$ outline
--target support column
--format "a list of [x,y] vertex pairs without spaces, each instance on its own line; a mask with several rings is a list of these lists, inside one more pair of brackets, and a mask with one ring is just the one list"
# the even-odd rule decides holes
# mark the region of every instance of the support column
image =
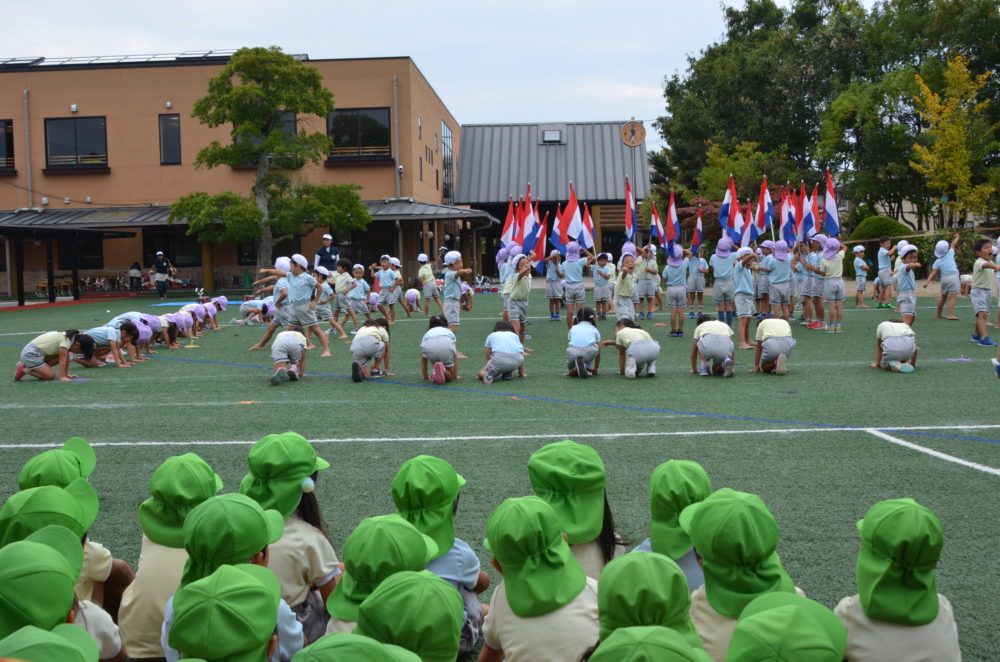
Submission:
[[53,257],[53,247],[51,237],[46,237],[45,242],[46,270],[47,288],[47,297],[49,303],[55,303],[56,299],[54,270]]
[[[71,258],[72,265],[71,267],[72,295],[74,300],[80,300],[79,264],[79,255],[77,251],[73,251]],[[79,240],[79,235],[73,235],[75,239]]]
[[201,249],[202,288],[207,292],[214,292],[215,288],[214,273],[213,246],[210,242],[202,241],[200,245]]
[[14,283],[19,307],[25,306],[24,283],[24,258],[23,237],[19,234],[15,234],[10,237],[14,244],[14,251],[15,271],[16,275]]
[[591,213],[591,217],[595,235],[594,239],[595,243],[595,248],[597,252],[602,252],[601,214],[602,206],[597,206],[590,209]]

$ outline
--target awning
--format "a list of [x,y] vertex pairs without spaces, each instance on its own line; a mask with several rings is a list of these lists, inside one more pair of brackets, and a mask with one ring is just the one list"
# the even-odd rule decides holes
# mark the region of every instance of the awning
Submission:
[[409,221],[479,220],[485,221],[487,225],[500,224],[499,219],[484,211],[433,203],[420,202],[410,198],[389,198],[381,200],[374,200],[364,201],[367,206],[373,221],[390,220]]

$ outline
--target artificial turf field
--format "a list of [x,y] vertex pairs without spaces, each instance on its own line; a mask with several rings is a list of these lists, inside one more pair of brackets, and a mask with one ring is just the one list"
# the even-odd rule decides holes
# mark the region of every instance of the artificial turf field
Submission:
[[[993,418],[999,385],[988,360],[994,352],[969,343],[972,307],[959,301],[960,323],[934,319],[933,298],[920,298],[915,328],[921,349],[917,372],[908,376],[870,369],[875,325],[893,314],[884,310],[845,310],[844,334],[793,328],[798,342],[787,377],[746,374],[753,352],[739,352],[736,378],[704,378],[688,374],[693,321],[686,319],[686,339],[667,338],[667,313],[641,322],[662,345],[657,378],[630,381],[616,375],[617,349],[604,348],[600,377],[584,380],[563,378],[566,325],[548,321],[546,300],[534,292],[526,379],[483,385],[474,378],[482,363],[482,343],[497,318],[498,296],[478,295],[473,312],[463,312],[458,348],[473,358],[460,362],[461,381],[441,388],[419,380],[419,341],[427,326],[421,313],[392,327],[392,378],[351,383],[348,344],[331,339],[332,359],[310,352],[304,381],[270,387],[270,352],[247,352],[263,329],[231,325],[205,334],[192,349],[160,350],[154,359],[133,367],[73,370],[88,381],[68,384],[0,379],[0,413],[4,433],[0,445],[0,495],[15,491],[19,469],[30,456],[76,435],[97,446],[98,467],[91,479],[103,501],[91,536],[134,565],[141,537],[135,514],[152,471],[168,456],[191,451],[201,454],[222,477],[229,492],[246,472],[247,447],[265,434],[293,430],[305,435],[333,466],[320,477],[317,491],[336,550],[362,518],[392,511],[389,486],[400,462],[422,452],[444,457],[467,479],[456,520],[457,534],[470,543],[490,570],[482,542],[487,516],[504,498],[529,494],[526,460],[540,445],[568,438],[595,446],[607,464],[609,497],[621,535],[637,543],[648,534],[647,480],[654,466],[672,458],[695,459],[705,467],[715,486],[760,493],[781,526],[780,557],[789,573],[806,594],[832,608],[840,598],[855,593],[854,568],[859,539],[855,525],[871,504],[886,498],[912,497],[939,513],[946,533],[937,586],[954,603],[965,660],[997,660],[1000,647],[995,598],[1000,594],[1000,512],[996,497],[1000,482],[1000,424]],[[155,296],[0,313],[0,363],[12,374],[21,347],[39,333],[52,329],[91,328],[128,309],[161,314],[175,308],[152,307]],[[598,323],[604,338],[613,337],[613,320]],[[218,317],[224,325],[239,314],[232,306]]]

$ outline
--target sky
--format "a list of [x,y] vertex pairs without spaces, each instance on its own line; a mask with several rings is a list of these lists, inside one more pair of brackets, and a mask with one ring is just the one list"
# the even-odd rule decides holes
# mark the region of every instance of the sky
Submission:
[[313,59],[410,56],[461,124],[619,120],[634,118],[646,122],[648,148],[662,145],[651,122],[664,113],[663,77],[686,71],[688,58],[724,36],[723,5],[743,6],[743,0],[632,0],[628,2],[544,0],[471,1],[329,0],[176,0],[161,3],[112,0],[11,2],[4,13],[8,29],[0,46],[0,58],[32,56],[56,57],[183,52],[277,45],[288,53],[306,53]]

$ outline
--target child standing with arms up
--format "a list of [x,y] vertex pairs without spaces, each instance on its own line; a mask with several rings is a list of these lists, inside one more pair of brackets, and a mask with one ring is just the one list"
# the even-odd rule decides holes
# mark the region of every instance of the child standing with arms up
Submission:
[[877,260],[879,295],[879,300],[876,306],[878,308],[890,308],[889,299],[891,295],[893,283],[892,255],[896,252],[896,247],[893,246],[890,238],[886,236],[882,236],[879,240],[879,248]]
[[618,320],[628,319],[632,320],[635,315],[633,298],[635,283],[634,273],[636,262],[631,254],[623,254],[618,274],[613,282],[613,301],[614,311]]
[[971,341],[987,348],[998,345],[988,337],[986,326],[992,294],[992,276],[991,271],[1000,271],[1000,266],[992,260],[992,242],[986,239],[979,239],[974,243],[973,250],[977,257],[973,267],[970,296],[976,317]]
[[[564,300],[567,310],[567,328],[573,326],[577,310],[585,305],[585,287],[583,281],[584,269],[594,262],[594,256],[575,241],[570,241],[566,246],[567,253],[565,262],[561,268],[565,279]],[[581,251],[586,259],[581,259]]]
[[439,311],[443,313],[443,308],[438,287],[436,281],[432,266],[430,265],[428,256],[424,253],[420,253],[416,259],[420,265],[417,276],[422,285],[422,293],[425,304],[425,315],[430,318],[430,304],[431,300],[435,301],[439,307]]
[[638,249],[638,257],[635,268],[635,292],[639,299],[638,311],[638,320],[643,318],[643,306],[644,302],[647,311],[645,315],[646,319],[653,319],[653,313],[655,296],[658,290],[659,276],[656,259],[656,247],[651,243]]
[[702,315],[704,304],[705,277],[709,272],[708,263],[702,256],[702,245],[692,246],[688,263],[687,293],[688,319],[695,319],[695,302],[697,298],[697,314]]
[[348,336],[340,324],[339,324],[333,311],[331,303],[336,299],[336,294],[328,281],[330,274],[328,270],[324,267],[316,267],[316,276],[321,288],[320,298],[317,300],[316,313],[317,320],[325,320],[330,326],[328,333],[332,333],[335,329],[339,334],[338,339],[346,339]]
[[[933,264],[932,269],[924,284],[924,288],[928,287],[930,282],[936,274],[940,274],[940,295],[938,301],[936,315],[937,319],[960,320],[954,314],[955,301],[961,287],[959,270],[955,260],[955,248],[960,238],[960,233],[956,233],[950,244],[943,240],[938,241],[935,246],[934,253],[936,258]],[[943,309],[946,302],[948,306],[947,317],[942,316]]]
[[549,256],[545,258],[545,295],[549,303],[549,315],[550,321],[555,321],[560,319],[560,314],[563,296],[564,293],[562,284],[563,272],[561,268],[562,260],[562,254],[557,250],[552,250]]
[[738,318],[738,333],[739,349],[744,350],[754,349],[749,339],[749,333],[750,321],[754,313],[752,270],[756,255],[750,247],[741,247],[735,254],[735,261],[733,266],[736,314]]
[[611,298],[611,282],[615,274],[615,270],[614,266],[611,262],[611,255],[607,253],[600,253],[597,258],[597,262],[593,269],[594,289],[594,293],[596,312],[596,319],[603,320],[607,319],[608,303]]
[[827,333],[842,333],[844,289],[843,274],[843,260],[845,256],[845,246],[835,237],[829,237],[825,242],[821,266],[823,274],[823,291],[824,299],[828,302],[829,312]]
[[909,244],[901,248],[900,255],[901,263],[897,275],[899,291],[897,297],[897,304],[904,323],[912,326],[916,316],[915,269],[921,266],[917,259],[917,246]]
[[381,255],[379,263],[370,265],[369,269],[371,276],[377,279],[380,287],[378,305],[378,310],[391,324],[395,324],[395,305],[398,300],[398,295],[396,289],[402,282],[400,275],[392,266],[389,255]]
[[352,270],[353,278],[344,285],[342,290],[350,304],[346,311],[354,325],[354,334],[359,328],[358,315],[364,315],[367,321],[372,319],[368,303],[368,295],[370,291],[370,286],[364,278],[364,269],[362,265],[354,264]]
[[[457,251],[448,251],[444,257],[445,270],[444,275],[444,298],[443,313],[453,333],[457,331],[460,324],[461,298],[461,276],[471,274],[472,270],[464,268],[461,253]],[[458,358],[468,358],[463,355]]]
[[513,264],[514,270],[511,277],[512,283],[508,308],[509,320],[523,345],[524,340],[530,338],[525,332],[525,324],[527,320],[528,304],[532,281],[531,270],[531,259],[535,256],[533,251],[529,257],[523,254],[516,255]]
[[683,337],[684,315],[684,309],[687,292],[685,281],[689,259],[685,257],[685,251],[679,244],[675,244],[667,256],[667,262],[662,273],[663,278],[667,285],[666,302],[670,310],[670,337]]
[[853,249],[854,257],[854,266],[856,282],[855,304],[855,308],[869,308],[864,303],[864,298],[867,280],[867,276],[869,268],[864,258],[865,248],[859,244]]

